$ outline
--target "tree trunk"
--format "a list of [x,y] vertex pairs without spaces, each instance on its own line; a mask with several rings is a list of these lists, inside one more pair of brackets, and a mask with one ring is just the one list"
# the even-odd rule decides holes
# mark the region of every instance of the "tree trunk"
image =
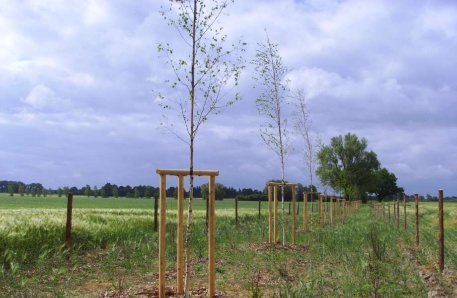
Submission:
[[194,145],[195,129],[194,120],[195,98],[195,74],[196,52],[196,31],[197,9],[197,0],[194,0],[193,14],[192,37],[192,53],[191,76],[191,96],[190,135],[190,181],[189,194],[188,213],[186,233],[186,245],[185,249],[186,253],[185,268],[185,297],[190,297],[190,260],[190,250],[191,234],[193,194],[194,186],[194,177],[193,173],[194,163]]

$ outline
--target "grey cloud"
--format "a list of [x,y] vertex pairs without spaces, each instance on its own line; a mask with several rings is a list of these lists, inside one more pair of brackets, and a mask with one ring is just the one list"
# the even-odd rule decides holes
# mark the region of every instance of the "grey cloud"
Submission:
[[[262,118],[258,116],[255,106],[256,92],[253,88],[251,61],[258,43],[265,40],[264,27],[278,47],[290,72],[291,86],[303,87],[309,98],[314,130],[318,131],[325,144],[334,136],[351,132],[366,138],[384,166],[395,173],[407,192],[433,193],[442,186],[447,194],[456,194],[457,113],[455,108],[457,95],[456,57],[457,7],[453,2],[351,1],[237,1],[229,7],[229,16],[220,21],[231,42],[242,40],[248,43],[245,57],[248,62],[238,90],[244,99],[202,125],[197,139],[196,167],[221,170],[218,180],[230,186],[262,188],[266,180],[279,177],[279,166],[276,156],[263,145],[258,133]],[[169,88],[163,82],[173,74],[156,50],[157,43],[163,41],[177,42],[179,38],[173,28],[169,28],[158,12],[167,1],[137,2],[111,1],[66,2],[54,0],[45,5],[38,1],[8,3],[0,12],[2,41],[0,49],[0,178],[42,183],[49,188],[67,185],[100,185],[108,181],[119,184],[158,184],[155,168],[185,168],[188,164],[188,145],[158,128],[163,113],[179,127],[182,121],[158,107],[154,90],[169,94]],[[306,184],[308,180],[301,154],[297,150],[288,157],[286,179]]]

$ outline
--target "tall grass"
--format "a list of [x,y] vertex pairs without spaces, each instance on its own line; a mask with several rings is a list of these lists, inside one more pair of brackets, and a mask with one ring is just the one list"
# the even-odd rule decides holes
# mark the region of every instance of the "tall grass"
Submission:
[[[233,199],[216,202],[216,289],[236,297],[325,297],[362,297],[378,295],[391,297],[404,296],[418,297],[426,295],[424,286],[398,246],[402,233],[394,229],[386,222],[375,218],[367,206],[345,220],[343,225],[340,219],[333,225],[318,226],[316,212],[311,215],[311,228],[309,233],[302,232],[301,215],[297,217],[297,245],[283,247],[267,243],[268,231],[267,204],[263,202],[260,219],[258,215],[258,202],[239,202],[239,219],[236,225]],[[153,232],[153,200],[131,200],[126,203],[122,200],[104,204],[111,208],[97,208],[75,207],[73,215],[73,248],[70,253],[64,250],[65,214],[64,207],[52,209],[0,209],[0,256],[1,272],[0,289],[4,296],[34,297],[39,296],[97,296],[101,290],[144,288],[157,278],[158,266],[157,261],[158,249],[157,234]],[[192,250],[194,286],[205,285],[207,280],[206,256],[208,247],[205,220],[205,201],[195,200],[195,206]],[[174,272],[176,264],[176,201],[170,198],[167,202],[167,271]],[[286,216],[287,243],[291,241],[292,216]],[[118,207],[133,203],[146,206],[142,208]],[[81,204],[92,204],[93,199],[80,199]],[[94,283],[98,286],[90,291],[87,286]],[[171,279],[166,283],[172,287],[175,281]]]

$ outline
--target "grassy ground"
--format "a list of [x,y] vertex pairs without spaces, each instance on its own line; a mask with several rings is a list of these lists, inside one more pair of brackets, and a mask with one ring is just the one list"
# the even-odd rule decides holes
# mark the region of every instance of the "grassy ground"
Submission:
[[[216,290],[230,297],[363,297],[371,296],[400,297],[427,297],[427,287],[418,274],[419,265],[405,257],[405,247],[412,247],[411,234],[374,215],[368,206],[363,206],[360,211],[347,217],[343,223],[339,218],[334,225],[317,226],[316,213],[312,213],[310,232],[302,232],[301,214],[298,219],[297,245],[267,245],[268,232],[267,204],[263,202],[260,219],[257,202],[239,202],[239,221],[235,225],[234,200],[223,200],[216,203]],[[100,199],[75,197],[73,219],[73,249],[70,254],[63,249],[66,216],[65,199],[56,197],[36,198],[0,196],[0,262],[1,268],[0,297],[100,297],[115,293],[148,296],[156,285],[158,268],[158,248],[157,233],[153,232],[153,200],[141,199]],[[207,244],[204,220],[204,201],[195,200],[192,252],[193,266],[192,287],[207,286]],[[167,203],[167,286],[173,287],[176,262],[176,201],[170,198]],[[427,244],[425,235],[423,252],[419,249],[413,249],[413,254],[424,264],[433,263],[433,254],[427,252]],[[291,231],[291,217],[286,210],[286,230]],[[452,250],[456,242],[450,237],[449,242]],[[287,243],[291,241],[290,231],[287,236]],[[424,204],[423,218],[427,214]]]

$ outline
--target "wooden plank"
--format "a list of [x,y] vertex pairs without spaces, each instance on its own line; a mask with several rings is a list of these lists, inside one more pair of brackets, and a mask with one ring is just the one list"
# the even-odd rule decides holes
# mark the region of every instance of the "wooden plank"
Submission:
[[[269,182],[266,184],[273,186],[283,186],[283,184],[282,182]],[[292,186],[294,187],[298,185],[295,183],[285,183],[284,185],[287,186]]]
[[[186,169],[158,169],[157,168],[156,173],[160,175],[165,175],[184,176],[189,176],[190,174],[190,170]],[[194,170],[193,173],[194,176],[217,176],[219,175],[219,171],[215,170]]]

